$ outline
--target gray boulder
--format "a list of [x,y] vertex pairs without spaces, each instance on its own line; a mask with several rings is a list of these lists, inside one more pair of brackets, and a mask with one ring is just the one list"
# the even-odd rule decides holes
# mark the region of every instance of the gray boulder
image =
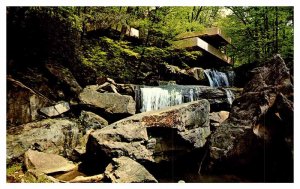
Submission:
[[123,156],[118,158],[113,158],[111,163],[106,167],[105,174],[106,178],[107,178],[113,183],[156,183],[158,182],[142,165],[131,159],[127,157]]
[[43,114],[49,117],[52,117],[57,116],[66,112],[70,110],[70,106],[68,102],[63,102],[65,101],[58,103],[53,106],[45,107],[41,108],[40,111]]
[[24,154],[28,149],[33,149],[48,153],[56,154],[60,154],[66,156],[70,155],[73,148],[77,146],[79,140],[82,136],[82,133],[80,131],[80,124],[70,120],[66,119],[46,119],[44,120],[30,123],[14,127],[8,128],[6,138],[7,160],[9,161],[13,158],[18,158]]
[[103,118],[95,113],[82,110],[80,115],[79,119],[86,130],[91,129],[100,129],[108,125],[108,121]]
[[148,139],[147,132],[146,128],[141,126],[138,124],[128,124],[122,125],[117,126],[113,125],[110,125],[102,129],[92,132],[89,136],[86,152],[90,155],[95,154],[95,150],[99,150],[103,152],[110,159],[116,157],[126,156],[130,157],[135,160],[144,161],[154,161],[152,157],[152,153],[146,148],[144,144]]
[[[110,159],[115,157],[126,156],[138,161],[153,161],[158,162],[162,160],[170,160],[170,155],[175,154],[174,151],[185,153],[193,149],[203,147],[210,133],[209,120],[209,103],[206,99],[192,102],[179,105],[156,111],[146,112],[142,113],[123,119],[108,126],[102,129],[97,130],[90,134],[87,146],[87,154],[92,156],[95,154],[101,154],[107,158]],[[164,146],[164,148],[159,147]]]
[[87,105],[92,107],[102,109],[109,113],[118,114],[135,114],[136,110],[135,106],[136,106],[135,102],[131,96],[126,95],[122,95],[115,93],[101,93],[97,91],[97,85],[93,86],[87,86],[79,95],[79,99],[81,103],[82,104]]

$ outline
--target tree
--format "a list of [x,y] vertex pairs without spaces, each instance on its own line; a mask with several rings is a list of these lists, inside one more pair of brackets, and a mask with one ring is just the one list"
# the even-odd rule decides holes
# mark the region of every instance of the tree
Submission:
[[293,7],[227,7],[231,12],[231,13],[219,21],[220,25],[232,39],[233,43],[237,48],[236,52],[237,62],[238,65],[257,61],[261,61],[269,57],[275,53],[280,53],[286,60],[291,61],[293,60]]

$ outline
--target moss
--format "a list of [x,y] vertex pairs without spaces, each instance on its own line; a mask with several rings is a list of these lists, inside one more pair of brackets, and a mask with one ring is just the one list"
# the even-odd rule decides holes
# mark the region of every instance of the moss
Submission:
[[9,166],[7,166],[6,172],[7,176],[12,176],[17,172],[22,171],[22,168],[23,164],[21,163],[17,163],[13,164]]
[[51,183],[53,182],[49,179],[48,179],[46,175],[42,174],[37,176],[30,172],[27,172],[24,176],[22,180],[22,182],[27,183]]
[[9,183],[19,183],[21,182],[24,175],[23,170],[22,171],[23,164],[21,163],[12,163],[14,164],[7,165],[6,172],[6,176],[8,184]]

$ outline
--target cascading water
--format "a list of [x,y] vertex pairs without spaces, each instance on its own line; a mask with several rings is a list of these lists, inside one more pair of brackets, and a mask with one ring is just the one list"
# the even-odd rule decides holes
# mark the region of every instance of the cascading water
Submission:
[[225,94],[218,97],[225,99],[224,102],[231,105],[233,100],[234,100],[234,96],[230,89],[214,89],[210,87],[205,86],[187,85],[163,85],[161,86],[152,87],[150,86],[136,86],[136,97],[135,97],[137,104],[137,109],[141,112],[145,112],[154,110],[158,110],[167,107],[177,105],[188,102],[195,101],[201,99],[213,99],[216,97],[211,93],[216,92]]
[[146,88],[141,88],[142,107],[141,112],[144,112],[152,110],[156,110],[171,106],[177,105],[182,103],[183,98],[181,92],[182,91],[177,91],[174,89],[172,90],[155,87],[151,88],[145,87]]
[[210,86],[213,87],[227,87],[229,86],[229,82],[226,74],[222,72],[217,71],[212,69],[208,69],[204,70],[204,72],[207,77],[209,81]]
[[[163,86],[156,87],[144,86],[139,88],[140,92],[139,97],[136,96],[136,102],[137,100],[138,102],[138,106],[141,107],[140,111],[143,112],[154,110],[158,110],[163,108],[180,104],[187,102],[190,102],[198,99],[197,96],[196,96],[200,89],[191,87],[187,87],[178,85],[161,85]],[[138,98],[140,98],[140,101],[137,99]]]
[[226,92],[227,100],[230,105],[232,105],[233,101],[235,98],[235,97],[232,91],[228,89],[224,88],[225,92]]

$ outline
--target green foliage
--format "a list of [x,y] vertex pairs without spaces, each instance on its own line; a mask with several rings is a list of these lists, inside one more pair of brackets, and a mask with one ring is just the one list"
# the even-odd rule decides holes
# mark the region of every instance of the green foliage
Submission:
[[236,65],[248,63],[256,61],[262,61],[276,53],[280,53],[285,60],[293,60],[293,45],[294,47],[293,38],[293,7],[227,7],[232,13],[219,20],[219,24],[226,33],[232,38],[232,42],[236,49],[231,50],[230,54],[236,54]]
[[53,181],[52,181],[48,178],[47,177],[45,174],[36,175],[32,173],[28,172],[27,171],[22,179],[22,182],[27,183],[53,183]]
[[111,39],[107,37],[100,37],[98,41],[92,40],[86,40],[82,60],[83,63],[97,70],[98,76],[104,76],[113,78],[121,82],[128,82],[133,80],[133,68],[136,61],[140,58],[140,54],[132,50],[128,42],[120,41]]
[[7,166],[6,171],[6,175],[8,176],[12,176],[17,172],[22,171],[22,166],[24,166],[20,163],[17,163]]
[[[276,53],[281,53],[284,59],[293,61],[293,38],[294,34],[293,7],[208,7],[200,6],[170,7],[164,6],[162,7],[7,7],[8,60],[14,60],[20,66],[26,66],[33,63],[35,67],[45,62],[54,62],[62,64],[70,69],[78,80],[94,81],[85,77],[88,73],[80,74],[81,68],[90,68],[88,72],[97,72],[97,75],[111,77],[120,82],[135,82],[137,77],[141,78],[158,69],[157,65],[166,63],[185,68],[194,63],[196,65],[198,58],[202,55],[200,51],[180,51],[172,49],[170,44],[178,34],[186,32],[201,31],[206,28],[213,27],[221,27],[222,31],[232,38],[232,44],[236,47],[227,49],[230,56],[235,56],[235,66],[256,61],[260,61]],[[105,37],[96,38],[89,36],[89,32],[98,29],[104,29],[112,31],[120,26],[133,27],[140,31],[140,42],[134,43],[125,42],[124,31],[120,31],[111,38]],[[100,36],[106,36],[102,32]]]

